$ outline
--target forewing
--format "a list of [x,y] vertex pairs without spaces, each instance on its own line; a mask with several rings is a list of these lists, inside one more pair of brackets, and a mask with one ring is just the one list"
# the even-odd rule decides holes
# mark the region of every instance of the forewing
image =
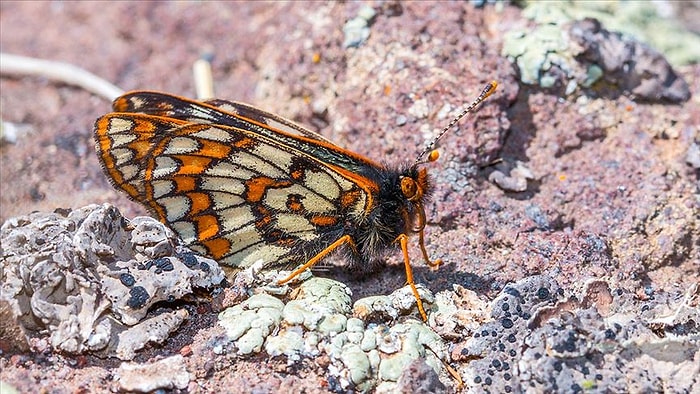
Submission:
[[205,101],[205,103],[216,107],[220,110],[234,115],[240,118],[248,119],[258,123],[266,125],[270,128],[291,134],[296,134],[332,144],[332,142],[316,132],[309,130],[289,120],[279,116],[259,109],[244,103],[228,101],[219,99]]
[[143,91],[136,91],[125,94],[114,101],[113,106],[115,112],[140,113],[181,120],[191,123],[211,123],[248,131],[277,141],[281,144],[292,146],[297,150],[351,172],[360,172],[369,167],[380,167],[380,165],[352,152],[343,150],[323,137],[288,120],[245,104],[221,100],[211,100],[204,103],[177,96],[157,92]]
[[191,122],[197,122],[212,123],[237,127],[241,119],[254,122],[273,130],[299,135],[326,142],[331,143],[328,139],[289,120],[279,116],[259,109],[245,103],[216,99],[200,102],[177,96],[157,92],[143,91],[135,91],[124,95],[114,101],[114,111],[119,112],[131,112],[148,114],[185,120]]

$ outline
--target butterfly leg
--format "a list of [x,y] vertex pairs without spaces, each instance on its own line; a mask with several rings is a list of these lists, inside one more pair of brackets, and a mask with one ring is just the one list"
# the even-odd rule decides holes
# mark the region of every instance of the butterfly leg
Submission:
[[439,267],[442,263],[441,259],[435,259],[433,262],[429,257],[425,246],[424,239],[424,233],[422,229],[419,232],[419,243],[422,254],[424,259],[426,263],[429,267],[434,268]]
[[350,235],[344,235],[316,255],[305,263],[304,265],[297,269],[285,278],[277,282],[279,286],[288,282],[300,274],[307,269],[312,267],[317,263],[324,257],[337,248],[346,243],[355,248],[355,244]]
[[[407,281],[410,286],[417,303],[417,306],[420,314],[424,321],[427,321],[427,315],[424,309],[423,304],[417,289],[414,282],[412,268],[410,262],[408,251],[408,236],[405,234],[400,234],[397,238],[404,256],[404,261]],[[424,252],[423,253],[427,256],[424,246],[422,248]]]
[[429,257],[425,246],[424,237],[424,230],[426,219],[424,210],[422,205],[418,205],[419,209],[417,211],[419,215],[418,218],[418,227],[413,231],[417,231],[419,235],[419,243],[422,254],[424,259],[426,263],[429,267],[434,268],[438,267],[443,262],[439,259],[432,261]]

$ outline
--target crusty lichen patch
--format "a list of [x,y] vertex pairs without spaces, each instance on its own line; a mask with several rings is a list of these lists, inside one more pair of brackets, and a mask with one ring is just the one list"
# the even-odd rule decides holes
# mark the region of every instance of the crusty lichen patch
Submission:
[[106,204],[89,206],[73,211],[57,211],[53,213],[36,213],[8,220],[0,230],[3,257],[0,264],[2,281],[2,299],[10,304],[12,316],[4,317],[17,319],[26,336],[44,338],[47,334],[51,346],[56,350],[71,353],[89,352],[129,359],[149,341],[161,342],[187,318],[187,310],[173,310],[145,319],[152,305],[161,301],[172,301],[192,292],[195,287],[209,287],[220,283],[225,277],[216,262],[199,256],[180,246],[170,230],[152,218],[140,217],[128,222],[115,207]]
[[579,294],[569,294],[552,279],[545,276],[534,276],[507,286],[491,304],[491,319],[476,330],[471,337],[456,345],[451,357],[460,364],[459,370],[471,391],[516,392],[531,390],[535,392],[581,392],[585,390],[604,392],[696,392],[700,387],[698,359],[700,355],[700,327],[689,321],[698,321],[700,311],[697,307],[700,294],[697,286],[690,289],[682,300],[674,300],[668,294],[659,293],[654,300],[640,300],[624,289],[611,290],[607,282],[596,279],[585,284]]
[[[262,352],[295,363],[303,359],[318,360],[338,390],[389,392],[412,391],[418,384],[418,366],[432,370],[431,387],[457,387],[459,378],[448,375],[449,368],[463,380],[467,392],[520,392],[530,390],[541,392],[596,390],[607,391],[646,391],[660,389],[676,392],[692,392],[699,387],[697,359],[700,355],[700,329],[695,322],[700,320],[698,285],[690,289],[681,300],[660,292],[655,299],[639,300],[632,292],[621,289],[612,290],[607,280],[593,280],[581,285],[581,289],[564,289],[550,276],[532,276],[506,286],[490,304],[476,293],[457,285],[434,296],[422,287],[421,294],[430,308],[429,322],[424,323],[411,308],[403,309],[402,305],[411,305],[412,293],[407,287],[386,296],[372,296],[358,300],[352,305],[348,288],[344,284],[328,279],[309,277],[288,294],[269,295],[254,287],[252,297],[220,314],[220,324],[226,328],[228,336],[218,353],[235,351],[239,356]],[[683,375],[672,382],[663,377]]]

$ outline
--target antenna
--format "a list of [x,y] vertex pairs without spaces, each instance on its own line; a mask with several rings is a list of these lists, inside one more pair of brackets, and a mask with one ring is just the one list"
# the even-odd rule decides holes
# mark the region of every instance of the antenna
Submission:
[[416,164],[420,163],[422,159],[427,153],[431,152],[427,161],[432,161],[437,160],[438,155],[432,153],[434,147],[440,138],[445,134],[463,118],[472,111],[495,91],[497,87],[497,81],[492,81],[486,85],[478,97],[446,126],[418,156],[416,160]]

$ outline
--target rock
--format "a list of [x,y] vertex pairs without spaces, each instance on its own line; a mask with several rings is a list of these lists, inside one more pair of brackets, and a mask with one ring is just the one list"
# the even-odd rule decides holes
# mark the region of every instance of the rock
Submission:
[[142,217],[127,221],[114,206],[92,205],[72,211],[57,210],[53,213],[35,213],[6,221],[0,230],[0,240],[3,246],[1,298],[11,306],[12,314],[27,337],[48,336],[54,350],[77,354],[92,352],[129,359],[147,342],[153,340],[162,341],[185,320],[186,311],[167,313],[144,322],[142,328],[137,327],[155,303],[180,299],[197,288],[211,287],[220,283],[225,276],[215,261],[198,256],[178,244],[174,234],[166,227],[152,218]]
[[156,362],[140,364],[134,363],[122,363],[116,373],[118,377],[119,386],[121,390],[132,392],[151,392],[161,389],[184,389],[188,386],[190,379],[190,375],[186,368],[183,357],[179,355],[175,355]]

